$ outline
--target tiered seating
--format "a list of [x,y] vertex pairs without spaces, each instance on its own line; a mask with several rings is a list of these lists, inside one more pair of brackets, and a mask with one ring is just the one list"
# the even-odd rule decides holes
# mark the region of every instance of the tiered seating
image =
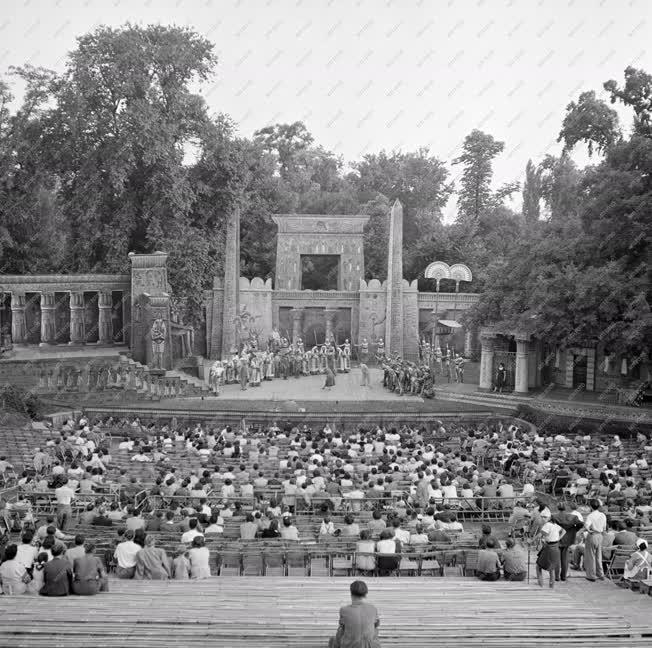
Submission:
[[[324,648],[336,629],[339,606],[349,603],[347,581],[326,579],[242,579],[225,578],[188,582],[156,582],[110,581],[110,593],[87,598],[73,597],[54,601],[38,597],[4,597],[0,642],[19,648],[61,645],[71,648],[92,646],[153,648],[168,644],[177,647],[203,645],[241,647],[264,646],[268,648]],[[473,582],[448,579],[411,580],[408,588],[392,578],[369,581],[369,601],[378,608],[381,621],[380,638],[383,648],[423,648],[438,645],[452,648],[473,646],[516,647],[592,647],[622,645],[630,647],[651,645],[652,635],[633,627],[612,609],[583,605],[560,591],[550,592],[522,584]]]
[[31,467],[35,448],[39,447],[43,447],[47,439],[54,435],[44,430],[18,429],[14,427],[0,426],[0,456],[6,456],[8,461],[13,464],[16,472],[20,474],[24,467]]

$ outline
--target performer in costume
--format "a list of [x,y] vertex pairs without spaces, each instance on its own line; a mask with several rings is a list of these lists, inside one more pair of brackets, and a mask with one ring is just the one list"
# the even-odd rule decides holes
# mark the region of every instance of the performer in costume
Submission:
[[322,389],[326,389],[330,390],[331,387],[335,385],[335,376],[329,364],[326,367],[326,378],[325,383]]
[[248,385],[249,377],[249,362],[246,354],[243,353],[240,358],[239,365],[239,377],[241,388],[241,390],[246,390]]
[[250,362],[251,370],[251,379],[250,381],[252,386],[260,386],[261,382],[261,359],[256,353],[252,358]]
[[315,375],[319,373],[319,346],[315,346],[309,351],[310,369],[310,374]]
[[369,344],[366,338],[363,338],[360,347],[360,361],[366,364],[369,358]]
[[325,350],[326,359],[327,365],[331,370],[335,374],[337,370],[336,367],[336,353],[335,348],[331,340],[329,339],[326,345]]
[[435,349],[435,360],[437,367],[438,372],[441,376],[442,372],[442,354],[441,349],[438,345]]
[[346,371],[344,353],[344,345],[340,345],[336,347],[337,351],[337,356],[338,372],[343,373]]
[[345,372],[350,372],[351,366],[351,347],[350,343],[348,339],[346,339],[343,348],[344,358]]

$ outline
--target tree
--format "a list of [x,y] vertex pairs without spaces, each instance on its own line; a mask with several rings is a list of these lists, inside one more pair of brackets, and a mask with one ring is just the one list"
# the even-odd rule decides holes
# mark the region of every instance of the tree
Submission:
[[266,127],[255,132],[254,139],[265,151],[275,153],[277,157],[281,176],[285,178],[288,173],[293,170],[299,158],[299,153],[306,150],[315,140],[301,120],[290,124],[278,124]]
[[478,222],[482,214],[493,206],[493,194],[491,190],[491,182],[493,174],[492,161],[504,148],[504,143],[497,141],[490,135],[476,129],[465,137],[462,155],[452,161],[453,165],[464,165],[458,193],[458,220],[472,225]]
[[58,178],[49,165],[49,157],[41,145],[43,134],[39,105],[52,82],[53,76],[51,72],[27,66],[19,70],[13,70],[13,74],[20,74],[26,84],[25,97],[22,105],[14,115],[10,113],[9,106],[12,96],[7,82],[0,82],[0,251],[3,273],[27,273],[60,271],[67,239],[67,225],[64,220],[58,195],[60,186]]
[[635,115],[634,125],[636,133],[647,136],[652,135],[652,76],[644,71],[628,66],[625,71],[625,83],[622,90],[614,79],[604,83],[604,87],[611,95],[610,99],[612,104],[618,100],[633,108]]
[[534,222],[539,220],[540,214],[540,203],[542,195],[541,187],[542,183],[541,181],[542,169],[534,165],[532,160],[528,160],[526,167],[526,175],[522,193],[523,199],[522,213],[526,222]]
[[541,174],[541,196],[549,214],[551,220],[572,219],[577,217],[580,205],[581,183],[583,175],[571,158],[569,152],[564,150],[559,158],[548,154],[539,166]]
[[594,149],[603,153],[620,138],[618,115],[613,109],[609,108],[605,102],[597,99],[594,91],[581,93],[577,103],[572,102],[568,104],[560,133],[557,141],[564,142],[565,150],[571,150],[579,142],[584,142],[588,148],[589,155],[593,154]]
[[[444,164],[429,152],[428,148],[421,148],[414,152],[401,152],[370,154],[364,156],[363,160],[352,165],[354,170],[347,177],[355,193],[355,197],[359,204],[364,205],[373,200],[378,208],[379,193],[389,206],[398,197],[403,206],[404,250],[404,275],[411,280],[424,270],[411,264],[409,252],[419,239],[430,237],[441,220],[442,211],[452,191],[452,185],[447,182],[448,172]],[[379,257],[380,249],[372,250],[365,245],[365,255],[367,259]],[[370,246],[375,239],[368,237],[367,241]],[[383,216],[388,219],[389,207]]]

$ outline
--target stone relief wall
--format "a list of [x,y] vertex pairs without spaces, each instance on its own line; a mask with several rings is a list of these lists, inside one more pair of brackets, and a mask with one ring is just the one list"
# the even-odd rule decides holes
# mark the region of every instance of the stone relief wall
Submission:
[[370,342],[374,342],[379,338],[385,338],[386,296],[386,281],[382,282],[376,279],[372,279],[367,283],[363,278],[360,282],[360,292],[358,326],[358,334],[355,342],[359,344],[360,340],[365,338]]
[[[151,345],[149,334],[152,323],[149,306],[152,302],[150,298],[164,298],[167,306],[157,300],[155,310],[163,316],[169,339],[171,329],[170,320],[169,297],[169,287],[167,279],[167,254],[162,252],[156,252],[152,254],[129,254],[132,268],[131,277],[131,347],[133,358],[140,362],[146,363],[151,353]],[[171,357],[167,357],[171,347],[170,338],[166,345],[166,367],[171,365]]]
[[265,281],[257,276],[250,281],[244,277],[240,277],[240,309],[241,333],[245,338],[251,330],[258,335],[259,343],[263,345],[271,335],[273,327],[272,318],[272,283],[270,278]]
[[402,292],[403,304],[403,354],[407,357],[416,355],[419,351],[418,347],[419,333],[419,317],[418,298],[417,279],[410,284],[407,280],[403,280],[403,288]]

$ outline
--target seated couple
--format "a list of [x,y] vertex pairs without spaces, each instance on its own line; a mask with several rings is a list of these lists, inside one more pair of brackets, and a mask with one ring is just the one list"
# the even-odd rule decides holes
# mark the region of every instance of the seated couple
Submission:
[[502,555],[502,560],[496,550],[496,541],[492,538],[487,538],[484,550],[480,549],[478,553],[478,562],[476,570],[476,574],[480,580],[491,581],[496,581],[500,579],[502,569],[504,575],[504,579],[510,581],[521,581],[525,580],[527,572],[527,558],[523,550],[515,545],[515,541],[511,538],[507,539],[506,544],[506,548]]

